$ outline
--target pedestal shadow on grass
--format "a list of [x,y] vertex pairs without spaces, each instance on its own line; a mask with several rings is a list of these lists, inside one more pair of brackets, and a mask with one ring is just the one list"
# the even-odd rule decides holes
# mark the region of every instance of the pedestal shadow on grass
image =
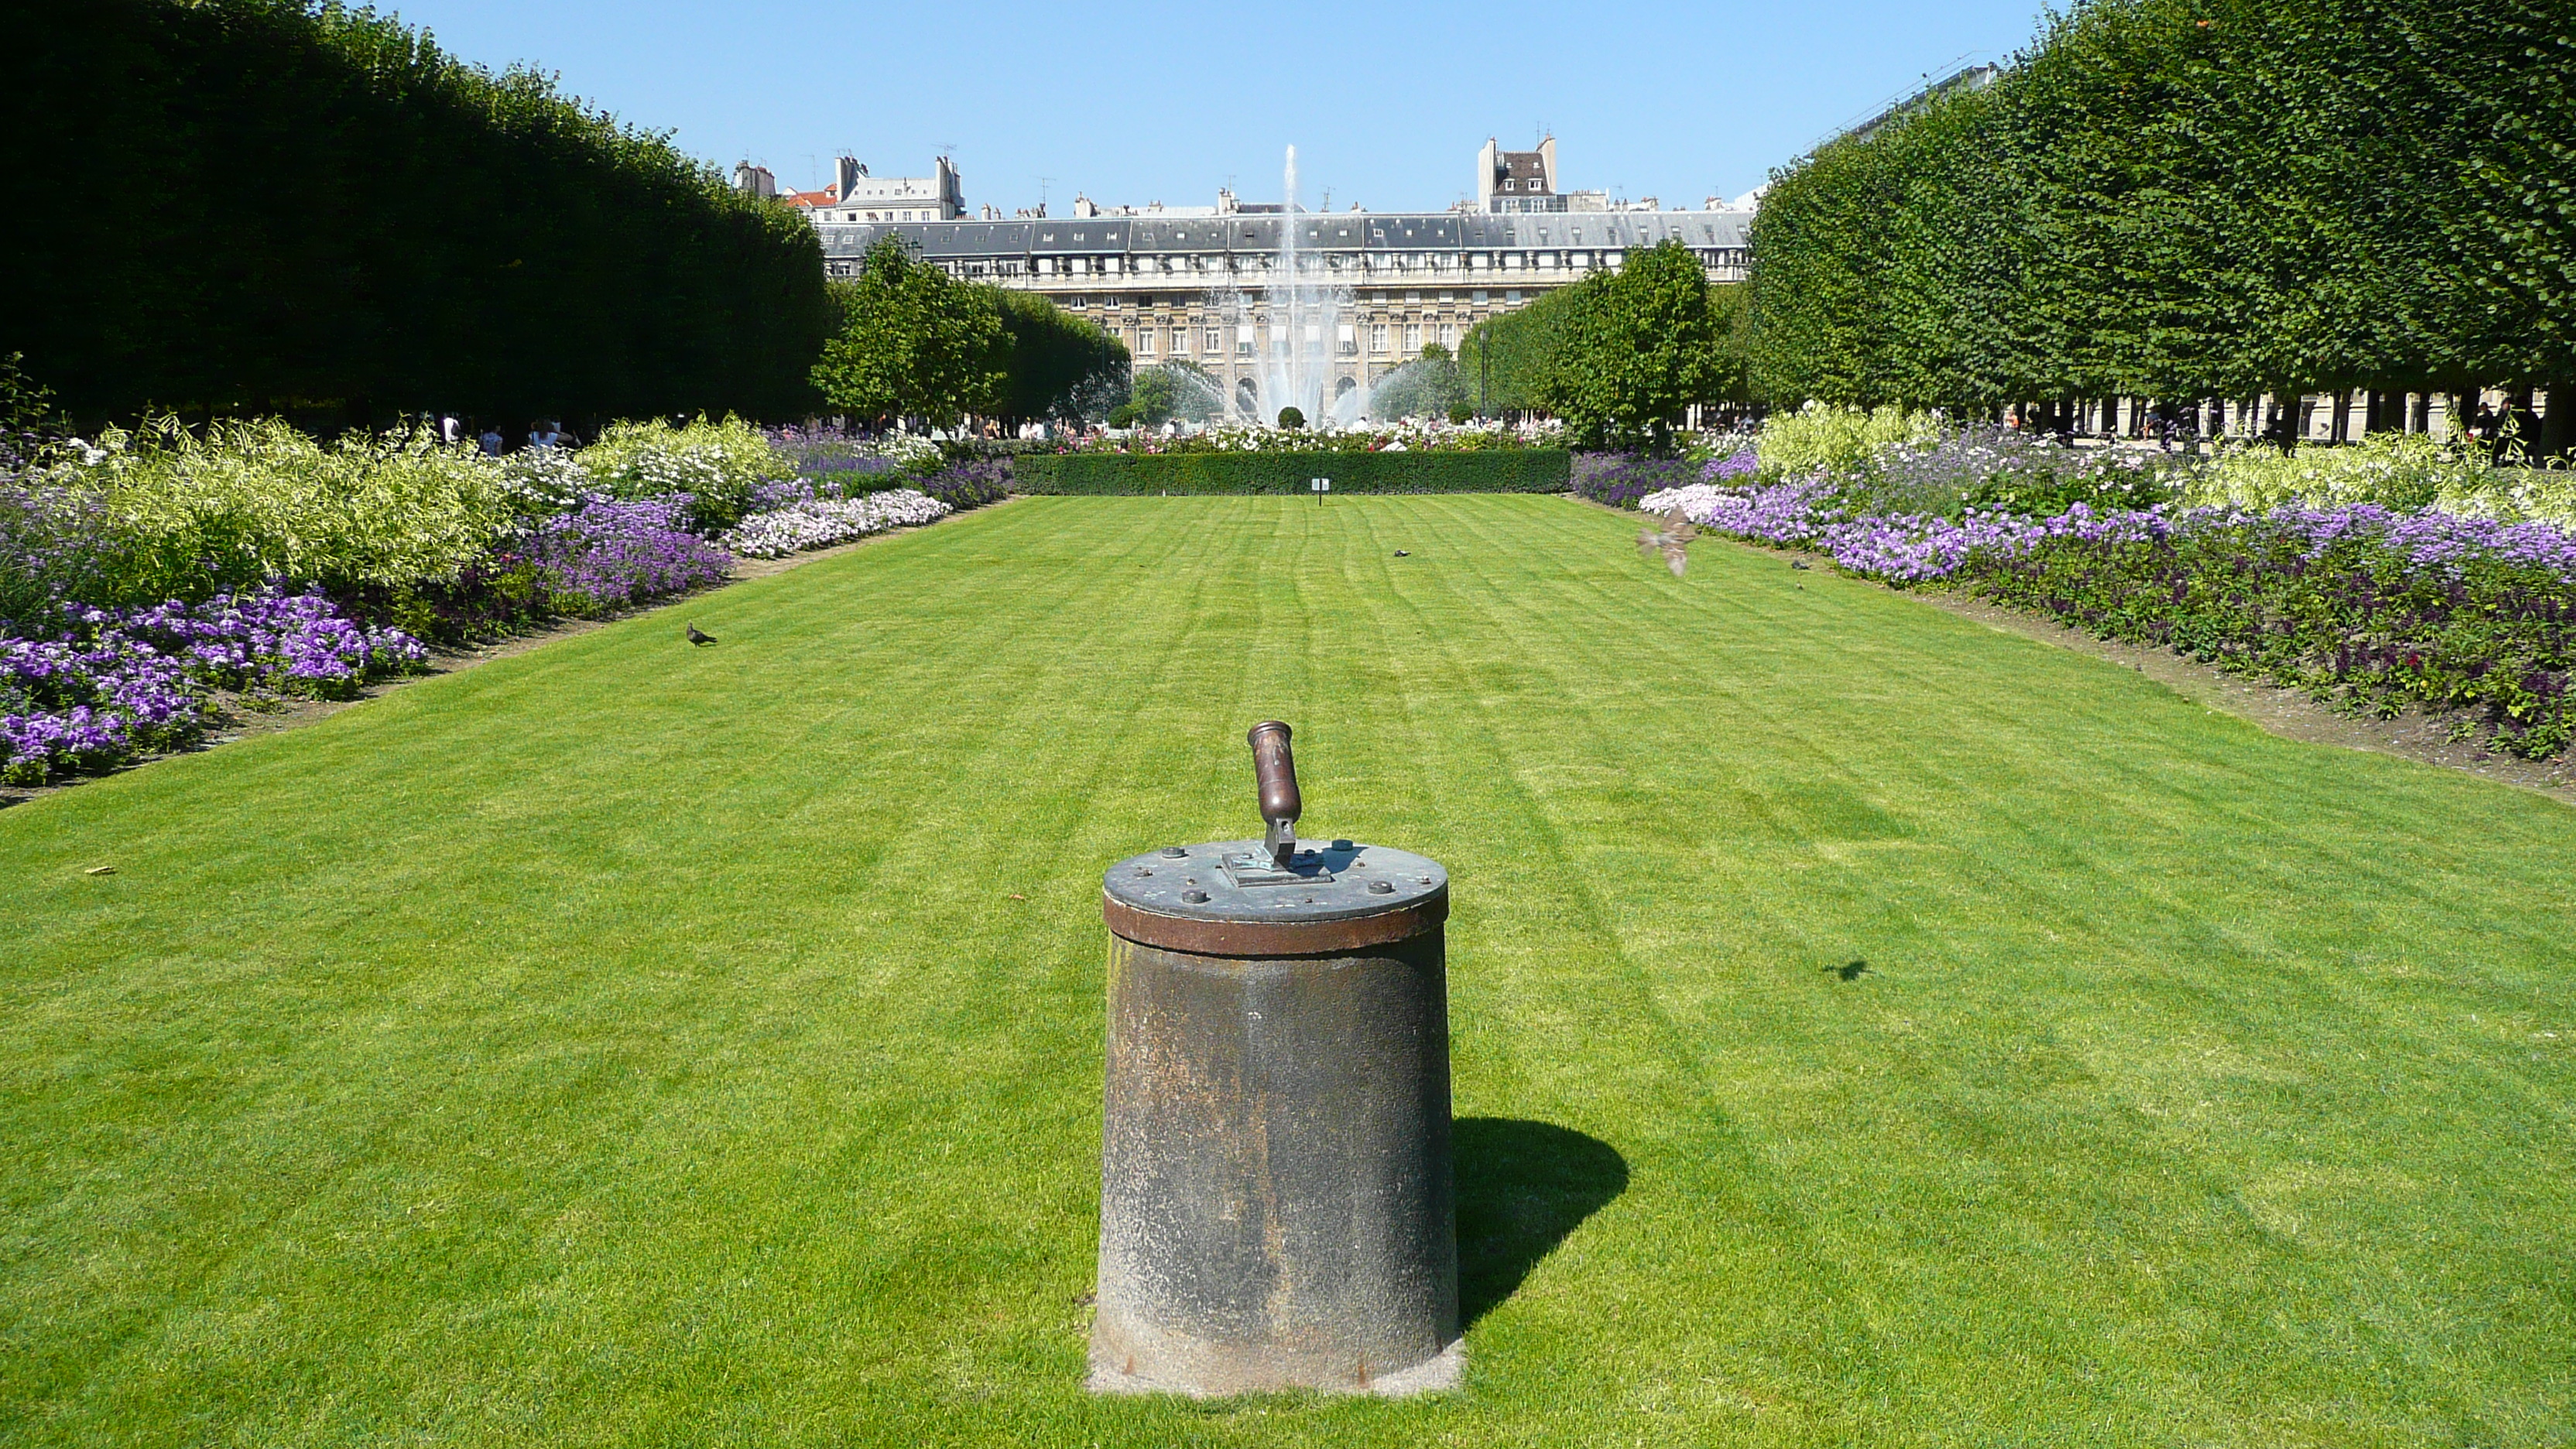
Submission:
[[1469,1116],[1452,1122],[1462,1326],[1470,1326],[1512,1296],[1529,1272],[1592,1214],[1626,1190],[1629,1166],[1616,1148],[1582,1133],[1542,1122]]

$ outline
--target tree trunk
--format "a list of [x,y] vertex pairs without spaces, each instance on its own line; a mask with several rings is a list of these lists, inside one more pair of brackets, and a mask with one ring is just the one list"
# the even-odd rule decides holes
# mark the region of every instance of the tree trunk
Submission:
[[2533,388],[2526,385],[2507,390],[2505,410],[2499,420],[2498,436],[2508,451],[2519,451],[2531,456],[2538,456],[2538,421],[2535,410]]
[[2532,451],[2535,459],[2576,457],[2576,378],[2558,378],[2550,381],[2547,387],[2547,411],[2541,422],[2538,442]]

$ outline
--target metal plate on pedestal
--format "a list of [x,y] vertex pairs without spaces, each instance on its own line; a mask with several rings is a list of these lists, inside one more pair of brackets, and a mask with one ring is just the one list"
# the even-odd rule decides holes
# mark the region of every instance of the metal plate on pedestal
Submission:
[[1440,863],[1409,852],[1345,841],[1301,841],[1284,872],[1275,867],[1260,840],[1178,846],[1120,861],[1104,878],[1104,912],[1113,931],[1128,939],[1168,949],[1220,955],[1320,954],[1403,939],[1441,923],[1448,912],[1448,877]]

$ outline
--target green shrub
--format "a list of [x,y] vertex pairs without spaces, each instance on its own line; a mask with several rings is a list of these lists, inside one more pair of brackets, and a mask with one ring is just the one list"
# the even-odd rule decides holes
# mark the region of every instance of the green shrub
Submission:
[[2379,433],[2345,447],[2304,447],[2291,452],[2260,444],[2228,447],[2201,470],[2188,487],[2187,500],[2195,506],[2232,506],[2255,512],[2297,503],[2321,506],[2368,503],[2409,510],[2427,508],[2447,489],[2459,494],[2481,491],[2491,470],[2483,456],[2422,434]]
[[701,416],[681,427],[662,419],[611,424],[594,444],[578,453],[579,462],[604,491],[629,500],[684,492],[692,495],[691,521],[700,532],[714,533],[734,524],[748,511],[754,487],[795,477],[795,465],[750,424],[730,415],[718,423]]
[[142,603],[259,585],[273,578],[351,590],[453,580],[515,522],[499,466],[468,445],[442,445],[429,428],[380,435],[353,432],[327,448],[278,419],[218,422],[199,435],[164,417],[130,432],[108,428],[93,446],[49,468],[46,481],[94,497],[114,546],[100,550],[117,576],[98,580],[99,602]]
[[2202,469],[2190,482],[2186,501],[2197,506],[2232,506],[2254,512],[2291,504],[2321,507],[2372,504],[2408,511],[2435,508],[2448,513],[2513,522],[2534,521],[2576,526],[2576,475],[2562,468],[2493,467],[2478,446],[2419,434],[2378,433],[2343,447],[2302,447],[2290,453],[2260,445],[2230,448]]
[[1136,454],[1100,453],[1023,455],[1015,460],[1017,488],[1028,493],[1119,495],[1299,494],[1308,492],[1311,478],[1330,477],[1333,493],[1558,493],[1568,489],[1571,454],[1557,449],[1512,449],[1477,452],[1269,452]]
[[2543,522],[2576,530],[2576,473],[2564,468],[2511,467],[2491,470],[2482,486],[2472,488],[2445,486],[2435,499],[2434,506],[2448,512],[2495,519],[2506,523]]
[[1758,462],[1764,475],[1775,478],[1826,469],[1837,472],[1855,470],[1890,445],[1924,445],[1937,439],[1941,431],[1931,415],[1884,405],[1871,410],[1811,402],[1797,411],[1774,414],[1762,424],[1756,445]]

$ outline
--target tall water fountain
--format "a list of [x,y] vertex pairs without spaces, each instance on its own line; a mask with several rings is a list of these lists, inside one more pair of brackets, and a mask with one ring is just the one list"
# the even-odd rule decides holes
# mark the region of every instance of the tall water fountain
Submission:
[[1328,257],[1302,250],[1296,148],[1286,150],[1279,243],[1270,258],[1238,258],[1238,270],[1208,289],[1209,310],[1231,323],[1227,343],[1235,349],[1231,385],[1189,367],[1172,367],[1167,375],[1191,396],[1186,414],[1274,424],[1283,408],[1295,407],[1309,423],[1357,424],[1372,417],[1373,394],[1381,393],[1398,408],[1419,396],[1419,360],[1409,360],[1369,381],[1351,284],[1334,276]]
[[[1301,254],[1296,148],[1286,150],[1279,247],[1258,287],[1242,277],[1230,281],[1228,308],[1235,338],[1260,338],[1250,376],[1255,391],[1250,415],[1263,423],[1274,422],[1283,409],[1294,406],[1310,422],[1354,423],[1367,416],[1368,387],[1354,346],[1349,376],[1360,380],[1351,391],[1337,392],[1336,355],[1352,299],[1349,287],[1328,279],[1321,256]],[[1227,403],[1239,416],[1245,411],[1240,388]]]

